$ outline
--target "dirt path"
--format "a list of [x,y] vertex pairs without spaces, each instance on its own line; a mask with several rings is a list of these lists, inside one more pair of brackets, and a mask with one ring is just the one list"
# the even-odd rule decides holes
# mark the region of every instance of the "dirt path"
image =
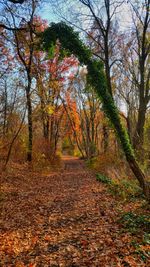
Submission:
[[119,226],[116,221],[118,216],[116,210],[117,202],[107,193],[106,188],[95,179],[95,175],[85,167],[83,161],[74,158],[66,157],[64,160],[64,168],[58,173],[46,175],[41,175],[32,172],[19,170],[15,175],[8,174],[2,177],[2,193],[1,218],[0,225],[1,229],[0,240],[1,245],[0,250],[0,266],[8,267],[11,266],[21,267],[25,266],[32,267],[54,267],[58,266],[63,267],[82,267],[87,266],[92,267],[131,266],[145,266],[137,262],[133,265],[126,265],[125,259],[130,257],[132,250],[130,243],[130,236],[127,234],[119,234]]

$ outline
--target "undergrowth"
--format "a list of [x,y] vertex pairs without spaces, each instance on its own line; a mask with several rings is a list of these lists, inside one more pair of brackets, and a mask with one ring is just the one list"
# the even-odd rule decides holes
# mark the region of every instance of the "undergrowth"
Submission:
[[142,191],[140,187],[138,186],[136,181],[124,179],[120,180],[116,179],[111,179],[108,177],[102,174],[99,174],[99,172],[96,176],[97,180],[108,185],[108,191],[113,195],[120,198],[125,201],[128,200],[133,200],[137,198],[138,197],[143,197]]
[[[121,211],[120,217],[118,221],[121,227],[120,234],[125,233],[130,233],[132,237],[131,245],[135,248],[133,254],[139,256],[142,261],[146,262],[150,256],[150,250],[149,252],[150,242],[150,216],[147,214],[142,214],[146,211],[141,207],[140,210],[135,211],[126,211],[128,212]],[[130,203],[129,200],[133,202],[134,204],[134,200],[138,200],[142,198],[143,198],[142,190],[140,188],[136,183],[136,181],[124,179],[120,180],[114,179],[112,179],[105,175],[98,173],[96,176],[97,181],[104,183],[107,187],[109,192],[114,195],[127,202]]]
[[[131,212],[126,212],[122,214],[120,221],[123,225],[124,229],[126,229],[133,234],[134,234],[142,231],[145,235],[146,234],[145,238],[147,237],[148,238],[148,236],[150,228],[150,217],[149,215],[137,214],[134,213],[130,211]],[[145,239],[145,242],[149,244],[150,244],[150,239],[148,240],[149,239]]]
[[118,222],[120,223],[122,228],[121,232],[128,232],[132,235],[133,239],[132,238],[131,244],[135,249],[134,254],[136,254],[144,261],[146,261],[150,256],[150,252],[149,248],[150,244],[150,217],[149,215],[141,214],[137,214],[133,212],[129,211],[131,212],[127,212],[123,213],[122,214]]

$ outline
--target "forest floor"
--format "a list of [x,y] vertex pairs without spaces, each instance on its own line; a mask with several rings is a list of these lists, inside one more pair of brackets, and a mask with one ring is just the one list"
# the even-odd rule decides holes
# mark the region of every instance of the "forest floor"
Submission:
[[[122,227],[118,221],[120,215],[119,210],[124,208],[115,197],[108,193],[106,186],[96,180],[95,173],[86,168],[83,161],[75,158],[67,157],[63,159],[64,167],[53,173],[41,173],[32,171],[23,167],[10,172],[3,173],[1,179],[1,215],[0,226],[1,230],[0,235],[0,266],[5,267],[49,267],[85,267],[94,267],[129,266],[133,267],[142,266],[149,266],[148,258],[145,263],[135,252],[135,246],[132,245],[133,237],[131,233],[122,231]],[[129,204],[128,210],[132,209]]]

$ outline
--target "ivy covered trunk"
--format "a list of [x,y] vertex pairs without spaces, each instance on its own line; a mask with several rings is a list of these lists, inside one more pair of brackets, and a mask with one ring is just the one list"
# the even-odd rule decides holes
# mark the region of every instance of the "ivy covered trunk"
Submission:
[[107,116],[110,120],[114,127],[117,135],[119,139],[125,155],[128,163],[135,176],[139,182],[140,187],[144,190],[142,191],[150,202],[150,183],[146,182],[144,173],[143,173],[136,160],[133,149],[131,145],[129,136],[126,129],[124,128],[122,124],[119,116],[119,112],[116,107],[114,101],[112,97],[107,90],[107,88],[105,80],[102,72],[103,70],[102,69],[98,69],[97,66],[94,61],[90,60],[88,60],[87,64],[91,82],[95,88],[98,95],[102,101],[103,103],[104,110]]
[[92,54],[90,50],[85,46],[79,38],[78,33],[75,33],[73,29],[69,26],[62,22],[56,24],[52,23],[50,27],[45,31],[44,36],[44,47],[47,49],[56,42],[57,38],[61,41],[62,48],[77,56],[81,64],[85,64],[88,69],[88,82],[94,87],[96,92],[98,96],[101,100],[103,104],[104,111],[106,115],[109,119],[113,126],[119,139],[125,155],[130,167],[137,179],[146,196],[150,201],[150,186],[145,180],[145,176],[138,164],[135,158],[134,152],[131,145],[129,137],[127,131],[123,126],[120,119],[118,111],[116,107],[113,99],[107,87],[106,77],[105,77],[103,65],[100,61],[97,61],[92,58]]
[[139,164],[138,166],[136,159],[135,161],[135,157],[132,157],[128,158],[126,157],[129,164],[129,165],[135,176],[138,180],[141,188],[143,189],[143,192],[149,201],[150,201],[150,183],[145,181],[145,176],[139,167]]

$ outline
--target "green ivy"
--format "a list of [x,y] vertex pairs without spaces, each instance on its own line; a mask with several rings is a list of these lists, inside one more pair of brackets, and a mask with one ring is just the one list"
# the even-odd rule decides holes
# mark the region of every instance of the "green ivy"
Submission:
[[108,177],[104,175],[100,174],[96,174],[96,177],[97,181],[107,184],[111,184],[111,179]]
[[142,230],[143,232],[148,234],[146,236],[148,240],[148,235],[150,227],[150,216],[148,215],[138,215],[132,212],[127,212],[123,214],[120,220],[124,227],[124,229],[126,229],[132,233],[137,233],[137,232]]
[[79,60],[81,64],[87,65],[88,71],[88,81],[95,89],[99,98],[102,100],[103,106],[104,111],[114,127],[119,138],[125,154],[128,159],[134,157],[133,149],[132,149],[128,135],[126,130],[121,123],[118,110],[115,105],[112,97],[109,93],[107,89],[106,80],[104,72],[103,63],[100,61],[93,59],[91,51],[86,47],[80,39],[78,33],[74,32],[73,28],[67,25],[63,22],[61,22],[56,24],[52,23],[48,29],[46,29],[43,35],[43,48],[47,50],[59,39],[61,43],[61,51],[68,51],[68,54],[74,54]]

